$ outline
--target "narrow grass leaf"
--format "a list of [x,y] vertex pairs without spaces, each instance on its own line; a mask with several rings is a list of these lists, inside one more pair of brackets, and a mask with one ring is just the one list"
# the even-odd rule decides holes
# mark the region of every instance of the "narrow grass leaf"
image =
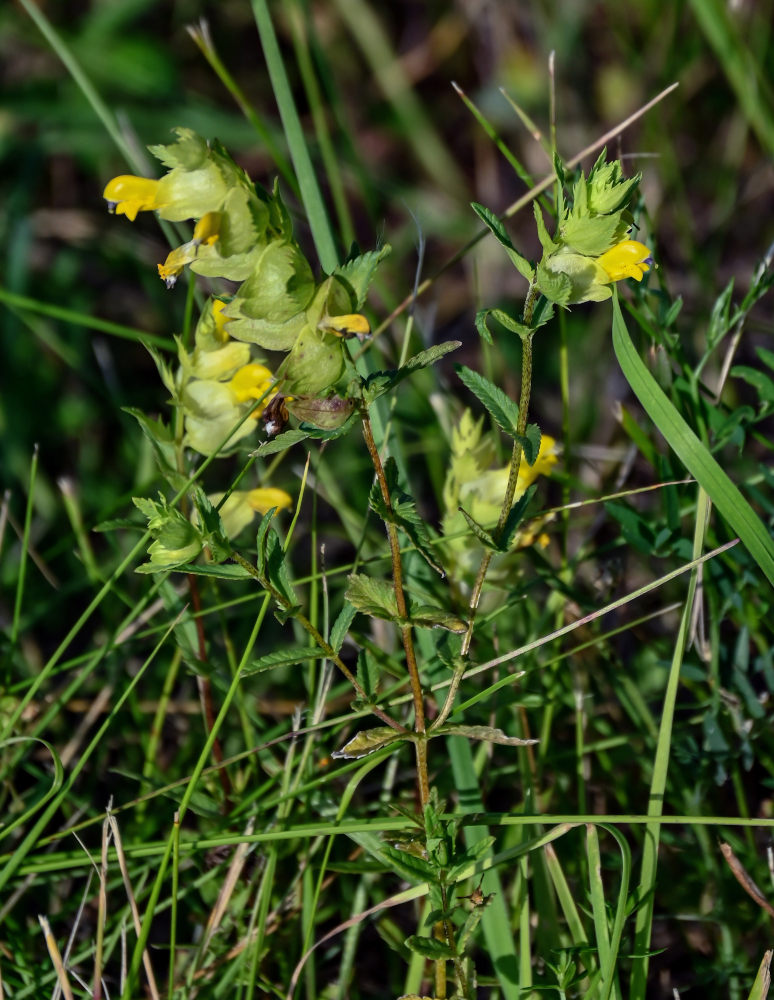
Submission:
[[339,261],[335,243],[328,216],[308,149],[283,60],[266,0],[252,0],[252,6],[269,74],[299,185],[302,199],[319,259],[324,271],[330,274],[336,267]]
[[771,949],[766,951],[762,960],[754,983],[747,1000],[765,1000],[768,996],[771,980],[771,964],[774,953]]
[[[663,813],[664,801],[680,672],[687,644],[698,578],[698,567],[694,567],[690,575],[687,594],[675,643],[667,681],[652,773],[647,812],[652,821],[646,825],[638,891],[641,903],[636,916],[634,934],[634,956],[629,991],[629,1000],[645,1000],[651,938],[661,826],[660,819]],[[708,495],[701,487],[698,492],[693,544],[693,554],[697,557],[702,548],[709,510]]]
[[613,342],[616,355],[623,372],[633,391],[669,445],[689,471],[704,489],[721,515],[739,537],[770,583],[774,586],[774,543],[769,532],[744,497],[663,392],[640,358],[628,333],[616,295],[613,300]]

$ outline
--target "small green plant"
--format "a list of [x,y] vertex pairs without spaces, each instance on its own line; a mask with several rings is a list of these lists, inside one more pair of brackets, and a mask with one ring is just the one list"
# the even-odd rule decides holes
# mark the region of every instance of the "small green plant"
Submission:
[[[509,735],[496,727],[449,720],[469,672],[480,604],[494,555],[503,560],[536,537],[536,528],[524,527],[526,508],[535,491],[534,480],[557,461],[553,442],[528,422],[534,334],[552,319],[555,306],[610,299],[612,283],[632,276],[639,282],[652,264],[649,248],[629,238],[633,219],[628,209],[640,177],[624,178],[619,162],[607,163],[604,152],[587,177],[580,173],[570,194],[558,169],[558,231],[549,237],[537,204],[534,211],[545,256],[535,267],[516,250],[500,222],[484,206],[474,206],[528,283],[523,315],[516,321],[500,310],[484,310],[476,324],[491,343],[487,322],[492,317],[522,344],[521,396],[517,404],[482,374],[460,365],[457,374],[512,443],[510,464],[491,471],[492,447],[467,410],[456,430],[444,494],[447,510],[441,536],[422,518],[393,458],[383,460],[373,434],[371,412],[378,400],[393,395],[400,383],[460,346],[452,341],[416,354],[394,370],[361,372],[347,346],[352,333],[360,344],[371,330],[361,310],[377,267],[389,248],[354,256],[319,282],[296,240],[277,188],[271,195],[253,185],[218,143],[208,144],[189,130],[179,129],[176,144],[151,149],[169,170],[160,181],[122,175],[108,182],[104,195],[111,210],[133,220],[139,211],[154,210],[170,221],[194,220],[194,236],[158,265],[159,276],[172,288],[185,265],[200,275],[240,282],[232,296],[209,301],[195,330],[193,352],[178,341],[178,372],[156,360],[176,412],[176,434],[140,416],[175,502],[135,499],[154,538],[144,570],[197,572],[192,560],[203,552],[209,574],[234,563],[270,597],[282,624],[300,626],[312,645],[280,648],[240,670],[241,677],[324,656],[352,684],[353,706],[375,717],[382,725],[358,730],[332,757],[355,760],[413,744],[419,805],[416,836],[407,846],[378,846],[376,857],[414,884],[428,886],[430,911],[420,931],[406,938],[405,948],[434,964],[434,997],[446,998],[449,966],[455,999],[474,1000],[477,976],[469,951],[489,898],[480,892],[472,909],[458,901],[458,883],[491,853],[493,838],[486,837],[465,848],[459,842],[457,821],[444,819],[431,783],[429,757],[434,740],[451,736],[513,747],[530,747],[538,741]],[[288,506],[290,498],[269,487],[208,497],[194,484],[200,474],[185,461],[191,451],[214,458],[243,444],[262,411],[271,433],[253,454],[280,453],[302,440],[338,438],[359,423],[375,478],[368,505],[384,526],[390,552],[391,578],[351,573],[342,608],[327,639],[313,623],[293,585],[287,547],[271,522],[278,506]],[[341,656],[345,640],[361,645],[351,627],[358,613],[393,628],[401,641],[403,664],[392,653],[388,670],[362,645],[354,673]],[[240,549],[235,536],[276,493],[280,501],[262,514],[254,556]],[[410,691],[412,716],[394,712],[383,696],[387,673],[396,680],[390,695]],[[438,672],[433,662],[450,672],[445,697],[429,717],[428,693]],[[274,374],[251,354],[251,345],[286,355]],[[433,583],[407,568],[406,545],[420,558]],[[446,599],[412,598],[413,589],[438,595],[446,590]],[[478,568],[471,583],[465,568],[478,551]],[[300,423],[281,431],[292,417]]]

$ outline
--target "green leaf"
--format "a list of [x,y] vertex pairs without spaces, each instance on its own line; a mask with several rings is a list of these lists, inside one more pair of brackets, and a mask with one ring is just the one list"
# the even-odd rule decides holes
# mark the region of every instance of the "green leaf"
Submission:
[[247,676],[273,669],[277,667],[287,666],[313,659],[320,659],[323,655],[319,648],[310,646],[298,647],[292,646],[276,650],[257,659],[242,669],[241,676]]
[[437,872],[431,863],[414,853],[384,844],[379,848],[379,855],[386,860],[400,876],[415,884],[423,882],[437,882]]
[[493,535],[475,520],[463,507],[459,506],[458,509],[465,519],[468,525],[474,534],[485,547],[493,551],[500,551],[500,548]]
[[251,453],[252,457],[261,458],[281,452],[306,439],[310,436],[310,432],[297,429],[290,429],[263,443]]
[[348,587],[344,597],[361,613],[393,621],[399,621],[400,617],[392,584],[385,581],[369,577],[363,574],[352,573],[348,578]]
[[542,436],[540,429],[537,424],[529,424],[526,429],[525,435],[519,436],[522,446],[523,455],[529,466],[533,466],[538,458]]
[[397,464],[391,456],[384,464],[385,476],[391,501],[391,509],[387,507],[382,496],[379,483],[375,481],[369,494],[369,506],[385,522],[394,524],[405,532],[419,553],[433,570],[443,578],[446,574],[433,547],[429,528],[417,509],[415,499],[399,488]]
[[250,580],[254,579],[251,573],[238,564],[230,564],[226,563],[221,565],[203,564],[185,564],[179,568],[179,571],[187,574],[226,580]]
[[443,735],[449,735],[462,736],[468,739],[488,742],[513,747],[533,745],[540,741],[533,739],[524,739],[508,736],[500,729],[487,726],[473,725],[459,725],[452,724],[443,726],[432,732],[432,737]]
[[334,652],[338,654],[354,619],[357,610],[350,602],[345,600],[344,604],[341,611],[331,627],[329,641]]
[[739,365],[733,367],[729,373],[733,376],[739,378],[751,385],[756,389],[758,395],[762,401],[769,402],[774,402],[774,380],[763,372],[745,365]]
[[357,759],[403,741],[407,738],[405,733],[400,732],[390,727],[379,727],[369,730],[361,731],[346,743],[344,747],[335,751],[330,755],[335,759]]
[[460,954],[464,954],[470,941],[478,928],[485,911],[485,907],[489,901],[490,897],[485,897],[484,902],[476,906],[468,913],[462,926],[458,931],[456,935],[456,944]]
[[475,321],[477,328],[485,340],[488,338],[487,342],[492,343],[491,335],[488,328],[487,321],[490,316],[511,332],[517,333],[517,335],[523,338],[531,335],[534,331],[525,324],[513,319],[510,315],[500,309],[494,308],[478,311]]
[[532,330],[535,331],[547,323],[553,318],[555,310],[553,302],[541,295],[533,311],[532,324]]
[[748,1000],[767,1000],[771,979],[771,964],[773,952],[771,949],[766,951],[760,965],[752,988],[748,996]]
[[738,536],[769,581],[774,586],[774,544],[769,532],[739,490],[729,478],[663,392],[639,356],[627,331],[616,294],[613,300],[613,345],[621,368],[634,393],[669,445],[710,498],[720,514]]
[[761,361],[769,367],[769,368],[774,369],[774,352],[771,351],[763,347],[756,348],[756,353]]
[[509,551],[517,531],[519,525],[523,519],[526,509],[537,489],[537,485],[533,483],[513,505],[510,510],[504,523],[499,541],[499,549],[503,552]]
[[429,366],[451,351],[455,350],[461,346],[462,341],[448,341],[432,347],[415,355],[400,368],[396,370],[374,372],[365,379],[363,397],[368,405],[416,371]]
[[480,374],[462,365],[456,365],[455,369],[458,375],[465,385],[480,401],[501,428],[512,437],[516,437],[518,433],[519,410],[517,404],[513,401],[498,387]]
[[176,445],[170,428],[166,426],[162,420],[154,420],[138,409],[130,407],[123,407],[123,411],[134,417],[139,424],[143,434],[151,444],[160,471],[175,490],[179,490],[187,484],[188,479],[177,472]]
[[487,344],[492,345],[493,341],[492,335],[488,328],[487,319],[491,312],[490,308],[477,311],[475,318],[475,325],[478,332],[481,337]]
[[516,250],[502,223],[492,211],[480,204],[475,202],[470,205],[476,213],[504,248],[509,258],[519,272],[530,283],[534,277],[534,269],[527,259]]
[[339,438],[347,434],[352,427],[355,421],[355,417],[353,413],[349,418],[339,425],[331,428],[319,427],[309,423],[303,422],[298,429],[311,439],[327,441]]
[[328,273],[332,272],[338,264],[336,245],[317,178],[317,172],[313,166],[283,59],[274,29],[267,0],[253,0],[252,7],[259,33],[273,92],[279,109],[284,131],[316,249],[323,269]]
[[549,254],[556,250],[559,244],[550,236],[545,225],[543,215],[537,200],[532,203],[535,220],[538,232],[538,237],[545,253]]
[[734,285],[734,278],[732,277],[724,289],[717,298],[713,306],[706,336],[708,349],[713,350],[726,334],[731,326],[730,312]]
[[367,252],[347,261],[333,271],[333,277],[341,281],[346,287],[351,299],[351,308],[358,311],[364,304],[369,287],[379,264],[391,251],[390,244],[386,244],[379,249]]
[[277,533],[270,524],[277,508],[273,508],[263,516],[258,528],[257,537],[258,569],[261,576],[278,591],[292,608],[297,604],[295,593],[285,563],[285,553]]
[[412,604],[409,611],[411,623],[417,627],[430,628],[441,628],[456,634],[464,634],[467,630],[467,622],[455,615],[433,606],[427,605],[416,605]]
[[405,939],[405,945],[413,952],[429,960],[451,960],[455,958],[455,952],[449,945],[435,938],[412,935]]
[[373,701],[378,691],[381,673],[379,666],[375,658],[365,649],[361,649],[358,655],[356,674],[356,679],[365,693],[369,701]]

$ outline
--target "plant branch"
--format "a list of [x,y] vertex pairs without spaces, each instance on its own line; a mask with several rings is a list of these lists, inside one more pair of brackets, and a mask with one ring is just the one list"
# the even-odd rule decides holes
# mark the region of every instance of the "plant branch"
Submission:
[[[532,380],[532,332],[522,337],[522,364],[517,433],[512,450],[508,483],[494,535],[496,541],[500,539],[514,500],[523,450],[522,439],[526,431]],[[483,554],[470,599],[468,613],[468,626],[463,638],[461,649],[462,663],[454,674],[442,708],[432,727],[436,729],[445,722],[452,710],[457,690],[463,676],[472,640],[478,606],[493,552],[487,548]],[[524,323],[531,324],[534,309],[539,293],[531,284],[526,299],[523,313]]]
[[[357,696],[368,702],[368,695],[347,666],[333,648],[310,621],[301,612],[297,611],[292,616],[310,636],[326,657],[332,661],[344,675],[353,687]],[[231,555],[232,559],[258,581],[277,603],[287,610],[291,607],[290,602],[260,574],[259,570],[235,550]],[[369,704],[370,711],[390,727],[401,732],[406,732],[406,728],[390,716],[376,705]]]
[[[414,645],[412,626],[404,623],[400,628],[412,694],[415,717],[414,724],[415,732],[423,737],[426,731],[424,701]],[[399,615],[406,623],[410,617],[403,584],[403,575],[398,534],[396,525],[386,520],[385,525],[390,548],[394,591]],[[382,461],[375,443],[367,409],[363,408],[361,414],[364,438],[372,461],[384,504],[388,511],[393,511],[390,493]],[[427,752],[426,739],[415,740],[417,769],[421,805],[423,810],[429,799],[429,784],[427,768]]]

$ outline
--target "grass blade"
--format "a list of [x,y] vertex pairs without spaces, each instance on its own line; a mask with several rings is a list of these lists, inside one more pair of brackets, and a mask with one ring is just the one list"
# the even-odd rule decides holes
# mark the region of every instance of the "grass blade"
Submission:
[[[641,902],[635,922],[634,956],[629,996],[631,1000],[645,1000],[647,976],[661,826],[660,819],[663,813],[664,800],[680,671],[688,639],[699,572],[696,566],[691,572],[686,599],[676,640],[665,693],[648,802],[648,816],[655,820],[646,825],[638,895]],[[701,549],[709,510],[708,497],[704,490],[700,488],[697,505],[693,548],[695,556]]]
[[339,263],[338,253],[325,206],[306,142],[266,0],[252,0],[252,7],[269,73],[305,209],[320,262],[326,274],[332,272]]
[[708,495],[720,513],[740,539],[771,584],[774,585],[774,543],[768,531],[744,497],[663,392],[640,358],[629,335],[615,294],[613,301],[613,345],[621,368],[630,386],[645,410],[672,449]]

